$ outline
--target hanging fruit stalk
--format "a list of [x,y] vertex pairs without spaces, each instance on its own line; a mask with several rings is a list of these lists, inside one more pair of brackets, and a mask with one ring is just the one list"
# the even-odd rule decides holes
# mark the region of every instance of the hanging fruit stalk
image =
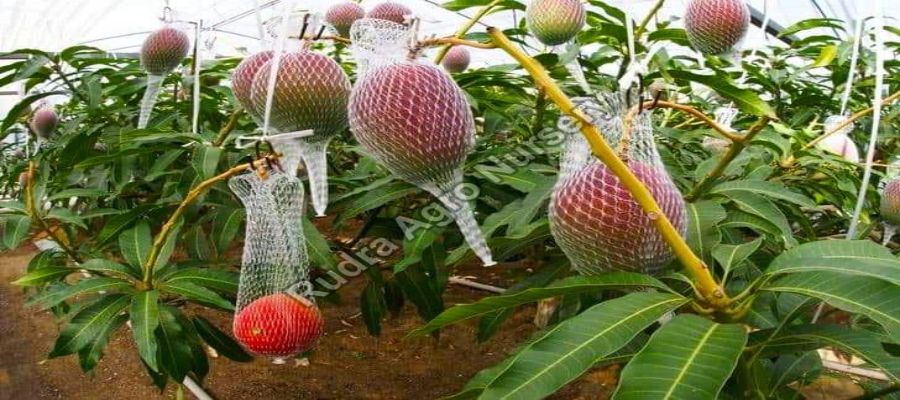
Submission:
[[165,76],[177,68],[187,55],[190,49],[190,39],[183,31],[170,27],[165,27],[150,34],[144,42],[140,54],[141,65],[148,74],[146,90],[142,100],[138,125],[138,129],[143,129],[147,127],[154,106],[157,100],[162,82]]

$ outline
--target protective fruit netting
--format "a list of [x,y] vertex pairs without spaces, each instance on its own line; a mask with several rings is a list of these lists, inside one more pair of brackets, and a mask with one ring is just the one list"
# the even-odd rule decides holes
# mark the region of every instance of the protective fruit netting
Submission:
[[365,18],[356,21],[351,28],[350,35],[352,42],[350,47],[357,65],[356,71],[359,78],[365,75],[369,69],[378,65],[395,63],[406,59],[409,53],[409,45],[412,38],[412,32],[407,26],[382,19]]
[[182,27],[175,24],[167,24],[164,27],[150,34],[144,42],[140,52],[141,65],[148,74],[146,90],[141,104],[138,128],[142,129],[147,127],[154,106],[158,98],[160,87],[165,76],[177,68],[188,54],[191,48],[191,41],[189,36],[183,31]]
[[[584,160],[584,144],[565,154],[563,162],[567,169],[580,166],[576,172],[568,171],[566,176],[560,180],[554,189],[549,209],[551,230],[557,242],[571,261],[574,269],[582,274],[591,275],[614,271],[626,271],[656,274],[663,271],[673,260],[671,249],[654,226],[652,218],[644,211],[618,179],[603,163],[591,156]],[[680,193],[667,173],[656,148],[650,112],[642,112],[633,118],[633,128],[628,140],[623,140],[624,117],[632,105],[638,104],[639,97],[620,94],[604,95],[596,109],[588,112],[608,143],[613,146],[626,142],[620,154],[636,177],[646,185],[664,213],[680,233],[684,234],[686,226],[685,204]]]
[[[732,128],[733,122],[738,114],[738,109],[730,106],[717,108],[714,113],[715,117],[715,122],[734,134],[734,129]],[[708,151],[713,154],[721,154],[727,151],[731,144],[730,140],[717,136],[708,136],[703,139],[702,146]]]
[[247,211],[241,274],[234,323],[234,335],[247,349],[257,354],[281,358],[298,354],[311,348],[324,329],[324,321],[312,297],[308,274],[308,260],[302,226],[304,199],[302,182],[289,174],[272,171],[266,179],[254,172],[231,178],[229,186],[244,204]]
[[715,55],[729,52],[735,48],[745,36],[749,28],[751,17],[750,9],[744,0],[691,0],[687,6],[684,18],[685,31],[690,42],[695,49],[704,54]]
[[[461,192],[463,177],[462,169],[466,156],[474,148],[475,134],[474,119],[464,93],[444,70],[429,63],[397,58],[382,47],[373,44],[386,44],[386,48],[393,48],[404,35],[387,26],[388,38],[372,38],[363,47],[363,58],[386,53],[390,58],[368,63],[366,71],[357,82],[350,96],[350,124],[352,132],[361,145],[391,172],[433,194],[449,209],[472,250],[487,265],[494,265],[490,251],[478,226],[470,205]],[[385,27],[384,23],[367,20],[357,21],[352,30],[355,40],[371,28]],[[408,55],[410,51],[406,50],[401,54]]]

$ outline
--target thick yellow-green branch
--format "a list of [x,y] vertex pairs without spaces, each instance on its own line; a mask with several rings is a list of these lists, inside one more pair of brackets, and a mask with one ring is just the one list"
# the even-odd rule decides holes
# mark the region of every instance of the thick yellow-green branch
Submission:
[[714,278],[706,265],[690,248],[685,240],[667,218],[650,192],[615,153],[614,149],[603,139],[601,133],[563,92],[539,62],[528,56],[514,45],[498,28],[488,28],[488,33],[497,46],[505,51],[523,66],[533,78],[538,86],[546,91],[547,96],[557,104],[562,111],[578,121],[582,133],[588,141],[594,154],[610,169],[652,219],[656,227],[694,280],[700,293],[705,301],[716,309],[726,309],[731,303],[727,295]]
[[31,161],[26,173],[25,190],[25,199],[26,213],[31,220],[37,224],[39,228],[47,234],[71,259],[77,263],[83,262],[83,259],[75,250],[65,238],[59,236],[47,223],[40,214],[37,203],[40,199],[34,199],[34,192],[35,162]]

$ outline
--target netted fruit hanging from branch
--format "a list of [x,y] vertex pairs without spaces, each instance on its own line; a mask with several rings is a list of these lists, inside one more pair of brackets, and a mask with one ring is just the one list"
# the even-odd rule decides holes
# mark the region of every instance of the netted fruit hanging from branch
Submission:
[[[653,223],[655,217],[647,214],[613,173],[597,159],[591,157],[579,169],[555,186],[549,209],[549,221],[554,238],[570,260],[575,270],[587,276],[614,271],[625,271],[658,274],[673,261],[674,255]],[[648,188],[666,216],[680,233],[684,234],[686,225],[685,204],[680,193],[666,171],[655,146],[650,112],[645,111],[635,116],[630,135],[625,137],[624,117],[633,104],[639,104],[636,96],[629,102],[621,95],[606,96],[603,114],[607,116],[598,123],[606,140],[613,146],[621,144],[620,155],[637,178]]]
[[349,37],[350,30],[354,22],[365,17],[366,13],[364,9],[356,3],[350,2],[347,2],[334,5],[328,9],[325,15],[325,21],[333,27],[334,27],[338,34],[344,37]]
[[247,212],[241,273],[233,331],[239,342],[251,352],[275,358],[275,363],[282,363],[286,357],[297,355],[310,349],[324,332],[324,320],[314,300],[308,274],[308,260],[302,226],[304,199],[302,182],[290,174],[272,171],[265,174],[253,172],[232,178],[228,184],[245,206]]
[[[278,131],[283,133],[313,130],[312,136],[302,137],[296,144],[309,176],[314,208],[318,216],[323,216],[328,205],[327,147],[332,138],[347,128],[348,124],[347,106],[351,89],[349,78],[339,64],[329,57],[302,49],[298,52],[284,54],[281,58],[275,78],[274,92],[271,104],[270,125]],[[252,107],[257,110],[265,110],[270,79],[272,75],[271,61],[262,66],[254,79],[251,98]]]
[[475,134],[474,119],[464,93],[444,70],[429,63],[415,61],[412,54],[409,59],[401,60],[381,61],[379,65],[371,66],[355,85],[351,94],[349,107],[351,130],[362,146],[393,173],[431,193],[441,201],[455,218],[470,247],[486,266],[494,264],[490,251],[478,226],[468,201],[460,193],[463,181],[462,168],[466,157],[474,146]]
[[252,89],[254,79],[260,70],[273,58],[274,54],[271,50],[266,50],[244,58],[236,68],[232,74],[232,89],[235,97],[238,102],[257,123],[258,125],[262,125],[264,117],[263,116],[264,110],[258,109],[252,100]]
[[716,55],[729,52],[743,39],[748,30],[751,16],[749,8],[744,0],[691,0],[687,6],[684,18],[684,23],[687,36],[693,48],[706,55]]
[[151,33],[146,39],[141,47],[140,56],[141,66],[148,73],[146,90],[142,100],[138,125],[139,129],[146,128],[149,122],[152,110],[157,100],[160,87],[166,75],[178,67],[188,54],[191,48],[191,41],[187,34],[173,25],[168,24],[164,27]]
[[586,20],[586,10],[581,0],[533,0],[526,9],[526,21],[530,32],[545,45],[552,46],[564,44],[572,40],[583,28]]
[[405,25],[386,20],[368,17],[355,22],[351,28],[350,35],[352,43],[350,48],[357,65],[356,71],[358,77],[362,77],[372,68],[381,65],[399,62],[407,58],[409,44],[412,39],[412,31]]

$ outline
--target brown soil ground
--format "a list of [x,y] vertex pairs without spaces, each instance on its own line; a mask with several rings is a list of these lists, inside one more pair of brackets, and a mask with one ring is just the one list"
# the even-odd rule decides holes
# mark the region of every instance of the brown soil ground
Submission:
[[[535,311],[533,307],[522,307],[490,342],[480,345],[475,343],[475,324],[470,322],[453,326],[443,331],[439,342],[431,338],[402,340],[410,330],[423,324],[409,304],[399,317],[385,321],[381,338],[370,337],[359,314],[359,296],[364,286],[364,279],[358,279],[340,290],[344,305],[324,304],[323,309],[327,320],[326,335],[318,344],[307,365],[273,365],[262,359],[244,365],[222,358],[211,359],[211,372],[202,385],[217,399],[433,399],[455,393],[479,371],[497,363],[535,330],[532,321]],[[0,343],[0,399],[155,399],[176,397],[174,387],[161,394],[152,386],[140,363],[129,332],[125,328],[117,332],[93,376],[83,375],[75,357],[46,360],[46,355],[52,346],[59,328],[52,314],[24,308],[25,292],[8,283],[21,275],[36,249],[28,246],[0,256]],[[553,396],[560,399],[607,399],[615,385],[616,366],[591,372]],[[490,294],[451,285],[445,296],[445,305],[473,302]],[[203,310],[203,314],[225,331],[230,330],[230,316]],[[481,275],[479,281],[503,284],[502,279],[485,275],[484,269],[457,272],[463,275]]]

